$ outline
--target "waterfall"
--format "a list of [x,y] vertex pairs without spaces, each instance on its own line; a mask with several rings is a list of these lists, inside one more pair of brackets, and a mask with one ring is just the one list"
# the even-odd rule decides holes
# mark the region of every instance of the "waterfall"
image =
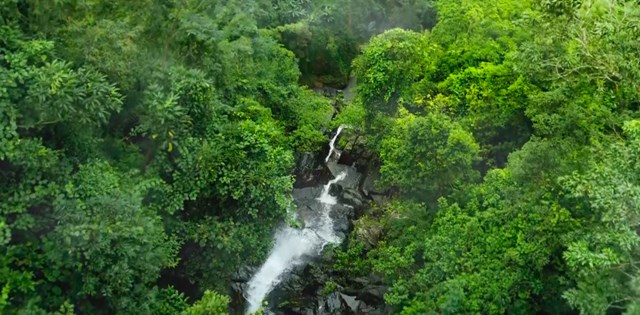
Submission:
[[335,148],[335,143],[340,134],[343,130],[346,127],[343,125],[341,125],[337,130],[335,135],[331,140],[329,144],[330,148],[329,152],[326,158],[325,159],[325,163],[327,163],[330,159],[333,153],[336,152],[339,158],[340,154]]
[[[320,213],[316,213],[313,217],[305,219],[305,229],[297,229],[286,226],[279,229],[275,235],[274,246],[269,256],[265,262],[250,280],[245,295],[249,305],[246,314],[254,313],[261,307],[261,303],[282,279],[283,275],[294,267],[304,263],[305,258],[320,254],[325,245],[340,242],[340,238],[336,234],[334,230],[334,223],[330,216],[331,208],[337,204],[337,198],[330,194],[330,189],[332,185],[344,180],[347,175],[347,171],[343,171],[324,186],[320,195],[316,201],[322,205]],[[330,159],[334,149],[335,141],[344,127],[340,126],[330,143],[331,150],[326,160]]]

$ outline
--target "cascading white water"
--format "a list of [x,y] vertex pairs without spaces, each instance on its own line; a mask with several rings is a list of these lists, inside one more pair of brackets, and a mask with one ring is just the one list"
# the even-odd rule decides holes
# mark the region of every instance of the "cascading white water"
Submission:
[[336,197],[330,195],[329,190],[332,185],[346,178],[346,172],[342,172],[335,178],[327,183],[324,187],[321,195],[317,199],[323,206],[323,211],[320,216],[310,222],[305,222],[306,227],[301,230],[286,226],[277,232],[275,238],[275,245],[266,261],[248,283],[248,289],[246,293],[246,298],[249,303],[248,314],[255,312],[259,309],[263,300],[267,295],[281,280],[282,275],[292,268],[304,262],[303,257],[315,254],[319,254],[324,246],[331,243],[338,243],[340,239],[333,230],[333,222],[329,215],[332,207],[337,203]]
[[[336,151],[335,147],[335,143],[338,137],[345,127],[344,125],[341,125],[337,130],[335,135],[331,140],[329,143],[330,150],[326,158],[325,159],[325,163],[327,163],[330,159],[333,153],[339,151]],[[340,154],[338,152],[338,158]]]
[[324,187],[321,196],[317,199],[322,205],[323,211],[318,224],[315,225],[310,222],[305,222],[323,241],[319,249],[320,251],[327,243],[336,243],[340,241],[340,239],[335,233],[333,227],[333,222],[330,216],[330,212],[333,205],[337,204],[337,198],[329,194],[330,186],[343,180],[346,176],[346,172],[341,172],[337,177],[327,183]]
[[[332,185],[342,181],[347,176],[347,172],[343,171],[324,186],[321,194],[316,200],[322,204],[322,213],[305,220],[305,229],[296,229],[286,226],[276,232],[274,247],[266,261],[249,281],[246,296],[249,306],[246,314],[254,313],[261,307],[261,303],[269,293],[282,279],[283,274],[294,267],[303,263],[305,257],[320,254],[325,245],[340,242],[340,238],[335,234],[333,221],[330,216],[331,209],[337,202],[337,198],[331,195],[329,191]],[[326,161],[330,159],[335,149],[335,141],[344,127],[340,126],[330,143],[330,151]]]
[[256,274],[252,278],[248,284],[248,289],[246,296],[249,306],[247,312],[249,314],[256,312],[261,306],[262,302],[267,295],[275,286],[280,281],[281,277],[287,270],[296,265],[302,263],[302,257],[313,253],[319,238],[314,232],[308,229],[299,230],[288,227],[285,227],[277,232],[275,238],[275,245],[269,257]]

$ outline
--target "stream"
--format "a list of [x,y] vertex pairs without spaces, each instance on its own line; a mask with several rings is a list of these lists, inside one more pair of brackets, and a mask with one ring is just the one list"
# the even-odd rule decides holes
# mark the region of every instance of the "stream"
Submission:
[[330,150],[324,161],[334,178],[323,185],[321,190],[316,187],[311,187],[294,190],[294,199],[298,208],[297,214],[304,223],[304,228],[300,229],[293,228],[285,224],[276,231],[274,238],[274,246],[265,262],[251,278],[246,287],[244,294],[247,304],[246,314],[254,313],[262,307],[265,314],[270,314],[269,307],[261,305],[277,285],[282,282],[293,268],[303,265],[310,260],[321,255],[324,247],[328,244],[338,244],[343,240],[348,229],[349,212],[353,207],[339,203],[337,197],[332,192],[333,185],[340,184],[342,188],[349,187],[357,187],[360,175],[353,167],[337,164],[340,153],[335,147],[335,143],[344,127],[340,126],[329,143]]

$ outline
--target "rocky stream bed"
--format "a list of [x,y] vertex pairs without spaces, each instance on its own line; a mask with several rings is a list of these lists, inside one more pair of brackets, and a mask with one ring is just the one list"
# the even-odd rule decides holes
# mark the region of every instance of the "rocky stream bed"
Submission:
[[[328,290],[327,283],[334,283],[332,267],[333,262],[332,251],[325,250],[321,254],[304,257],[304,263],[296,265],[287,271],[266,297],[265,314],[299,314],[308,315],[341,314],[386,314],[384,307],[383,296],[387,289],[379,278],[372,276],[346,280],[347,286],[334,285]],[[349,242],[348,238],[356,220],[366,213],[373,203],[381,201],[384,197],[383,193],[375,191],[373,184],[377,176],[377,167],[370,167],[368,159],[345,152],[338,159],[325,164],[321,155],[305,154],[298,159],[295,187],[293,191],[293,197],[298,209],[298,217],[302,223],[306,218],[322,211],[318,198],[325,184],[344,171],[345,177],[329,187],[329,194],[337,198],[337,203],[333,205],[329,214],[333,223],[334,232],[342,241],[331,246],[346,247]],[[244,266],[236,274],[232,287],[234,300],[233,305],[233,313],[242,314],[247,308],[246,294],[249,282],[260,266]],[[359,235],[374,244],[380,236],[380,230],[373,229],[366,231],[359,231]]]

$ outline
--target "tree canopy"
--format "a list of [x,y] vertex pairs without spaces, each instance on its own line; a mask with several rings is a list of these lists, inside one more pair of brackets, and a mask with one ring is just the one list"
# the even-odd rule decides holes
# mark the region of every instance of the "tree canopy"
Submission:
[[[388,197],[366,208],[332,264],[340,286],[365,276],[378,277],[388,289],[383,300],[393,314],[640,314],[640,303],[640,4],[630,0],[319,0],[144,0],[138,1],[64,0],[0,0],[0,314],[231,314],[230,281],[241,266],[261,264],[270,248],[273,231],[291,213],[296,160],[306,153],[320,153],[333,127],[347,124],[344,135],[381,175],[376,184]],[[344,88],[351,77],[356,84],[355,96],[345,103],[316,93],[313,88]],[[362,241],[366,229],[376,229],[376,242]]]

